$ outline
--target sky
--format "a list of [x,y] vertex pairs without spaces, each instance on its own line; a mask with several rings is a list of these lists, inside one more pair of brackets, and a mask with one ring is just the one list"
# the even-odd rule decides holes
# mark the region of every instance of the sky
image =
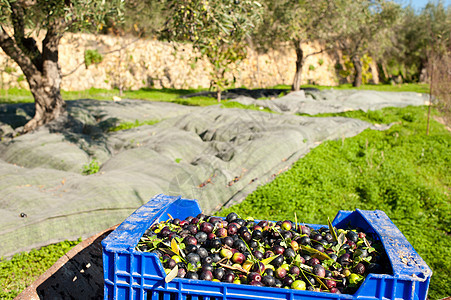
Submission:
[[[395,2],[399,3],[404,6],[406,6],[409,4],[416,10],[420,10],[425,7],[425,5],[430,1],[426,0],[395,0]],[[445,6],[446,7],[451,5],[451,0],[442,0],[442,4],[443,2]],[[436,1],[438,0],[433,0]]]

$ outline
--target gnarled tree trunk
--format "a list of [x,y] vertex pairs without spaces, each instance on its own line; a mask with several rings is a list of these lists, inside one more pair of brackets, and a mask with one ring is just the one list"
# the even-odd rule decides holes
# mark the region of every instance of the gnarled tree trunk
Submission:
[[25,76],[35,100],[35,115],[24,127],[23,132],[29,132],[44,124],[48,123],[62,114],[65,108],[65,103],[62,98],[60,92],[60,87],[62,79],[61,70],[58,63],[58,45],[63,34],[65,25],[63,20],[53,20],[49,26],[45,37],[42,43],[42,54],[39,50],[34,39],[25,36],[24,27],[24,22],[25,8],[20,6],[17,2],[11,5],[12,11],[11,17],[13,21],[14,35],[12,38],[1,25],[0,28],[0,46],[7,55],[9,56],[18,64]]
[[61,115],[65,109],[65,103],[60,94],[61,74],[57,63],[53,67],[53,63],[49,63],[48,70],[44,75],[40,74],[37,81],[33,79],[31,80],[27,77],[31,92],[35,100],[35,115],[24,127],[24,132],[28,132],[33,130],[37,127],[46,124]]
[[355,75],[353,83],[354,88],[355,87],[360,87],[362,83],[362,78],[363,66],[359,55],[355,55],[352,57],[352,61],[354,66],[355,71]]
[[[61,115],[64,111],[65,107],[65,103],[61,96],[60,89],[62,78],[61,69],[58,62],[58,47],[61,35],[52,31],[50,28],[43,42],[43,48],[42,55],[43,59],[42,66],[42,70],[37,76],[32,76],[32,81],[27,75],[27,78],[30,88],[35,100],[35,116],[24,127],[24,131],[27,132],[33,130],[38,126],[44,125]],[[35,77],[39,80],[33,80]]]
[[292,89],[294,91],[298,91],[300,90],[302,74],[303,64],[304,66],[304,54],[300,40],[295,40],[294,43],[296,55],[296,66],[295,75],[293,80]]

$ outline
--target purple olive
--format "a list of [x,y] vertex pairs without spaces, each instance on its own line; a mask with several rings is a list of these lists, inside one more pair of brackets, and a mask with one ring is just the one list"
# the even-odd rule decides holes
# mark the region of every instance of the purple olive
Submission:
[[314,274],[320,277],[324,277],[325,275],[325,269],[321,264],[317,264],[313,266],[313,271],[312,269],[313,274]]

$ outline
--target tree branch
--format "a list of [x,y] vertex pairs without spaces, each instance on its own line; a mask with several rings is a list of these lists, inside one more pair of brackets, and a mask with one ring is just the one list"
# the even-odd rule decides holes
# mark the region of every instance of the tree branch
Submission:
[[24,7],[20,6],[18,2],[12,2],[11,5],[12,14],[11,15],[11,19],[14,30],[14,38],[19,47],[24,48],[23,43],[25,38],[24,17]]
[[28,56],[28,57],[36,67],[40,71],[42,68],[42,63],[41,54],[39,50],[36,45],[36,41],[30,37],[25,37],[25,11],[30,6],[36,4],[31,1],[17,1],[11,3],[11,19],[14,31],[14,39],[17,46],[22,50],[24,55]]
[[34,65],[32,61],[17,44],[6,32],[0,24],[0,46],[6,54],[14,60],[19,66],[22,70],[26,77],[28,78],[34,75],[39,72],[35,65]]
[[305,59],[311,56],[312,56],[323,53],[324,52],[334,49],[333,47],[327,47],[319,51],[307,54],[306,56],[305,54]]

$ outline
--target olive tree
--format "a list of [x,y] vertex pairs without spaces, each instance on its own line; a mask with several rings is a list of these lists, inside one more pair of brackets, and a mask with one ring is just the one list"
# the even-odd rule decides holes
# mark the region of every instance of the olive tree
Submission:
[[212,66],[211,79],[211,86],[216,90],[218,103],[221,99],[221,93],[230,83],[226,78],[225,74],[231,71],[240,61],[246,57],[247,45],[247,39],[260,21],[261,20],[262,6],[258,1],[250,0],[219,0],[215,1],[199,0],[166,0],[168,13],[169,17],[165,25],[163,32],[164,36],[171,40],[181,42],[188,42],[192,43],[193,47],[198,50],[203,57],[206,57]]
[[[123,0],[113,0],[107,1],[99,0],[0,0],[0,46],[6,54],[18,64],[26,78],[35,101],[35,116],[23,127],[23,132],[29,132],[42,125],[47,123],[61,115],[65,109],[65,103],[61,96],[60,89],[62,78],[61,68],[58,62],[58,47],[63,34],[68,31],[74,31],[86,28],[95,28],[102,25],[108,17],[121,17]],[[40,47],[31,34],[43,32],[45,36]]]
[[363,66],[362,59],[363,55],[373,51],[382,51],[381,46],[387,47],[387,43],[390,42],[390,37],[394,32],[391,27],[397,19],[401,10],[399,5],[391,1],[377,0],[354,0],[350,5],[342,6],[343,12],[339,15],[343,17],[341,21],[342,25],[339,29],[340,36],[337,40],[340,49],[349,56],[355,71],[354,75],[353,86],[358,88],[362,83],[362,78]]
[[[432,53],[440,57],[448,53],[451,41],[451,6],[445,7],[442,1],[436,2],[430,1],[421,11],[415,19],[417,22],[416,26],[405,26],[406,31],[398,34],[402,36],[406,35],[405,42],[409,44],[403,56],[404,61],[408,59],[407,63],[414,63],[418,68],[418,73],[431,67],[429,66],[429,57]],[[420,80],[425,81],[432,75],[425,72]]]
[[[265,51],[285,47],[287,43],[294,48],[296,55],[295,75],[293,80],[292,89],[296,91],[300,89],[302,74],[302,70],[307,57],[318,54],[331,48],[331,43],[335,42],[336,33],[337,26],[336,21],[341,19],[336,15],[342,11],[337,8],[346,3],[344,1],[314,0],[265,0],[265,17],[255,34],[253,38],[257,45],[260,51]],[[312,43],[317,42],[323,48],[313,53],[306,54],[303,47],[307,43]]]

